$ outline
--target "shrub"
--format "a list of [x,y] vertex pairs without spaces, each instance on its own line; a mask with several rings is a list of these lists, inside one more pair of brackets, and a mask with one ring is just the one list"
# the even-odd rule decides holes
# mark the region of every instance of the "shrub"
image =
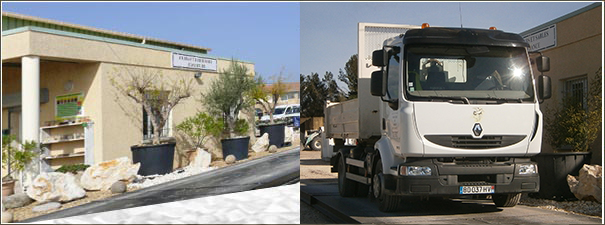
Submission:
[[554,147],[560,150],[571,148],[572,151],[583,152],[589,151],[592,144],[600,134],[602,109],[601,83],[602,77],[602,67],[596,73],[594,78],[590,83],[590,89],[586,96],[586,108],[583,104],[566,97],[556,107],[547,107],[545,110],[545,120],[546,140]]
[[76,173],[79,171],[83,171],[87,169],[91,165],[81,164],[74,164],[70,165],[64,165],[57,169],[56,172],[67,173],[67,172]]

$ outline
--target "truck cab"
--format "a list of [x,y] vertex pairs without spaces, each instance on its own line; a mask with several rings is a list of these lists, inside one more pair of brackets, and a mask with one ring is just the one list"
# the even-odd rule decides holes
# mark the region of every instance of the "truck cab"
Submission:
[[[352,149],[341,148],[333,162],[339,174],[339,189],[345,196],[369,189],[383,211],[394,211],[403,196],[462,196],[466,195],[491,196],[495,204],[500,207],[516,206],[522,192],[536,192],[540,189],[536,163],[530,161],[530,157],[540,153],[542,134],[542,114],[539,108],[539,101],[550,97],[550,79],[546,76],[535,77],[532,73],[528,45],[519,35],[493,29],[429,28],[412,29],[402,34],[384,41],[382,47],[372,53],[372,64],[380,69],[371,73],[370,92],[380,103],[375,122],[380,124],[380,137],[358,139],[359,146]],[[540,71],[547,71],[548,60],[545,56],[536,59]],[[345,188],[347,184],[355,189]]]

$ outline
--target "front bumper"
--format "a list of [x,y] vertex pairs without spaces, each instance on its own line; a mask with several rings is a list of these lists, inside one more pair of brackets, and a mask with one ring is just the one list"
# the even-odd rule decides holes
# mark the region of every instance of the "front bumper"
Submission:
[[402,165],[426,165],[430,161],[432,169],[432,175],[428,176],[403,176],[385,175],[385,187],[390,194],[399,195],[427,195],[444,196],[461,195],[460,190],[460,186],[494,186],[494,194],[539,192],[539,174],[523,175],[518,174],[519,164],[523,164],[532,163],[525,159],[516,164],[514,158],[511,163],[488,164],[446,164],[437,162],[433,160],[424,160]]

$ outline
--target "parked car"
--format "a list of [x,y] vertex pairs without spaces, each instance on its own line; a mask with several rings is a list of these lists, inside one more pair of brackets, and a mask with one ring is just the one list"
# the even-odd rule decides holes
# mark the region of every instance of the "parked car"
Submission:
[[[292,124],[293,122],[293,118],[296,117],[300,118],[300,105],[298,104],[290,104],[288,105],[280,105],[276,106],[274,110],[273,117],[274,121],[287,121],[287,124]],[[262,123],[269,123],[270,119],[270,115],[265,115],[263,116],[262,116],[259,122]]]

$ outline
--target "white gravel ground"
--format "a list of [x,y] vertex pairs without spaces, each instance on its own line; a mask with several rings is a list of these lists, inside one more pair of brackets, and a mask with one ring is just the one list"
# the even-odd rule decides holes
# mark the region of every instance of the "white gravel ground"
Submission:
[[137,188],[135,189],[143,188],[163,183],[187,177],[209,171],[216,169],[215,167],[203,168],[198,168],[186,167],[182,170],[176,170],[171,173],[163,175],[157,175],[143,176],[137,175],[137,180],[142,180],[142,182],[134,182],[129,184],[127,188]]
[[602,218],[602,204],[594,201],[562,201],[560,202],[552,200],[540,199],[536,199],[528,197],[527,194],[524,194],[521,199],[519,204],[529,206],[552,210],[557,211],[561,211],[573,213],[577,214],[594,216]]

